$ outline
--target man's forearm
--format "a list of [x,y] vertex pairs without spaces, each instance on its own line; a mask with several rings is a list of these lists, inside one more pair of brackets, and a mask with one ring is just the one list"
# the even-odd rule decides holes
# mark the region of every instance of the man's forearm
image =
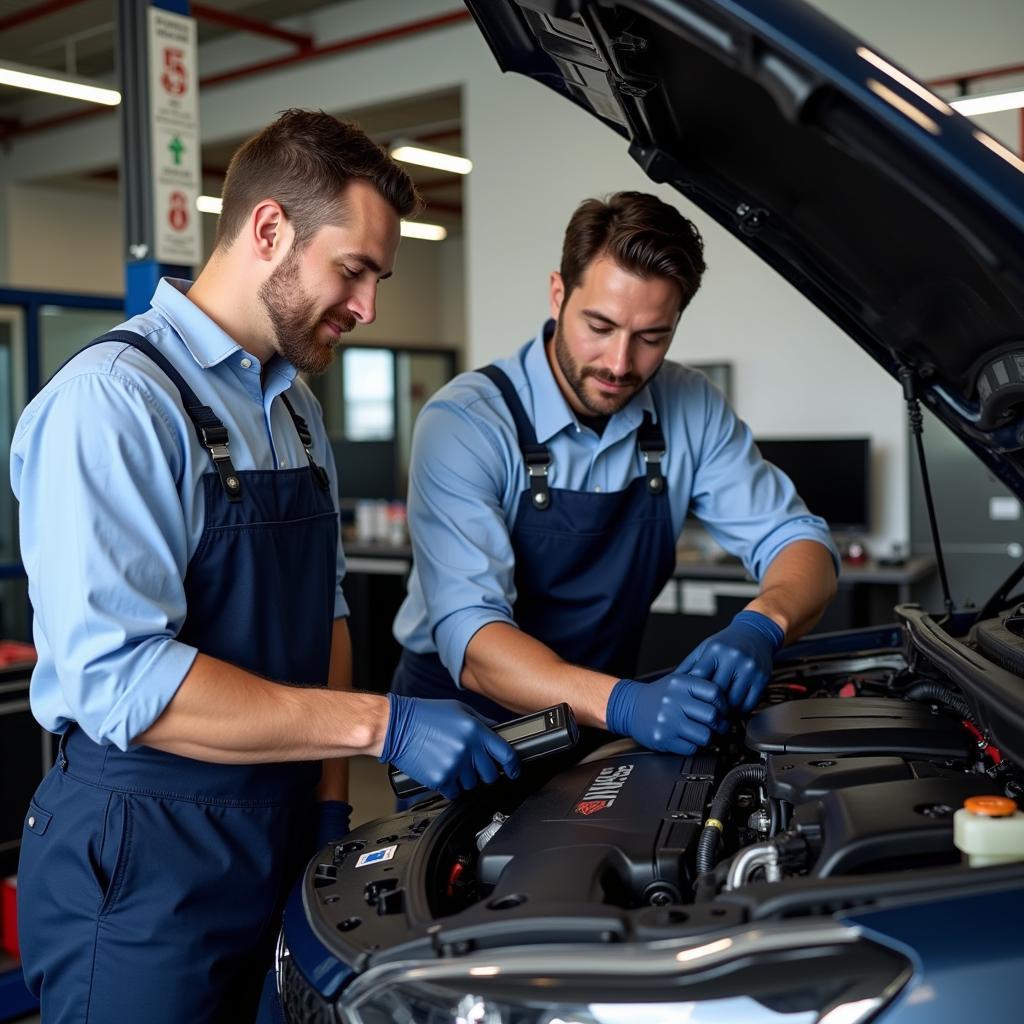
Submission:
[[784,548],[770,564],[762,579],[760,594],[746,607],[770,617],[785,631],[787,643],[796,640],[815,625],[835,595],[837,583],[833,560],[828,549],[817,541],[803,540],[794,542]]
[[133,741],[179,755],[217,763],[252,763],[326,759],[360,754],[381,755],[389,714],[388,699],[376,695],[291,686],[271,682],[227,663],[200,653],[175,695],[158,719]]
[[605,705],[618,678],[570,664],[557,656],[550,648],[507,623],[494,622],[482,627],[473,637],[467,647],[461,679],[463,686],[481,694],[514,711],[524,714],[563,702],[571,706],[580,724],[605,728]]

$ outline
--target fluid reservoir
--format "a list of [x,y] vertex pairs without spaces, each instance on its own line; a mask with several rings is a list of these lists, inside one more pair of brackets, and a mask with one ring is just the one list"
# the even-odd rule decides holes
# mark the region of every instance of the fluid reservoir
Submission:
[[972,867],[1024,860],[1024,814],[1018,809],[1015,801],[1006,797],[985,795],[966,798],[964,807],[954,813],[954,843]]

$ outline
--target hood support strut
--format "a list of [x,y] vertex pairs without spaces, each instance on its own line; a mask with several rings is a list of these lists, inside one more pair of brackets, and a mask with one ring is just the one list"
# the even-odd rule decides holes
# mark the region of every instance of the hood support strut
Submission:
[[912,434],[914,435],[929,521],[947,616],[951,616],[954,611],[939,533],[923,443],[923,416],[916,392],[916,381],[913,369],[900,362],[899,375],[908,409],[908,415]]

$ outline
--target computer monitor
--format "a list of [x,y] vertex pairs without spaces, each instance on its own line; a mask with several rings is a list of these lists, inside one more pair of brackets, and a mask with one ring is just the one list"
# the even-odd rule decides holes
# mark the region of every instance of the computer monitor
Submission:
[[870,442],[868,438],[773,438],[757,440],[757,445],[763,457],[787,474],[810,511],[826,520],[834,533],[867,533],[870,529]]

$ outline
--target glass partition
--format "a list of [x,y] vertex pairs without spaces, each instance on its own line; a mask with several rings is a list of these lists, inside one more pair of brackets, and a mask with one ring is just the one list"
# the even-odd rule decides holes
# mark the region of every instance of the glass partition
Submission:
[[454,350],[407,348],[391,346],[353,346],[342,348],[326,374],[309,381],[322,407],[339,474],[339,495],[344,502],[362,499],[405,500],[412,433],[416,418],[426,401],[455,374],[457,355]]
[[82,309],[48,304],[40,307],[38,320],[40,370],[41,382],[45,383],[73,355],[90,342],[113,328],[122,318],[120,311]]
[[0,288],[0,469],[4,481],[0,486],[0,639],[30,640],[30,614],[24,569],[21,564],[18,536],[18,507],[10,486],[10,448],[16,423],[26,404],[67,358],[90,341],[123,320],[123,300],[116,297],[87,296]]

